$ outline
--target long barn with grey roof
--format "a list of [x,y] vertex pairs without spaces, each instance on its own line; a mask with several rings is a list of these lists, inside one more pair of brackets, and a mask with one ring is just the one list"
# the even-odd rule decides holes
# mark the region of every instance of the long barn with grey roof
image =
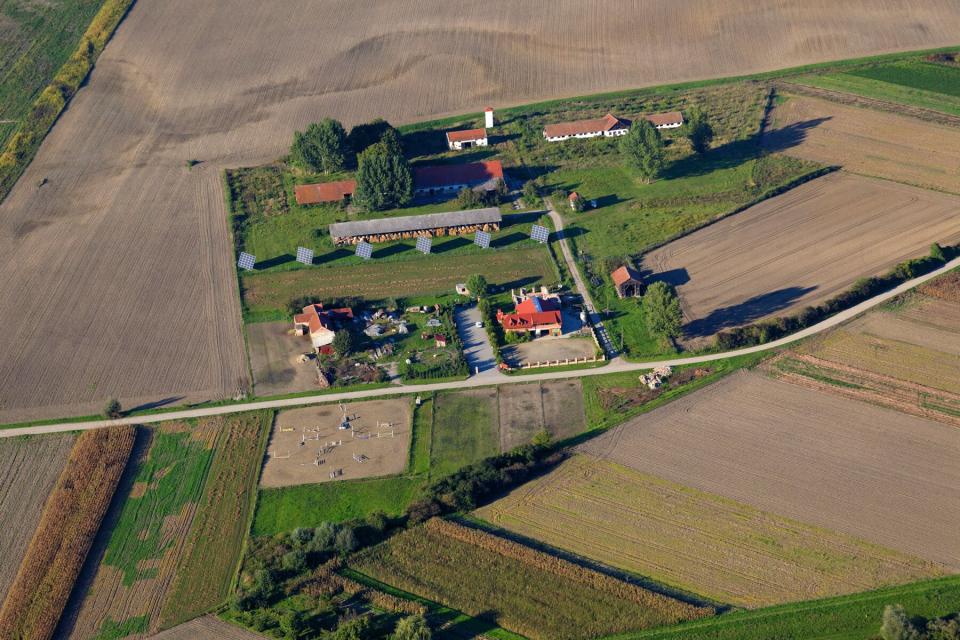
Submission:
[[392,241],[424,236],[446,236],[467,234],[479,231],[498,231],[502,222],[502,215],[497,207],[402,217],[394,217],[330,224],[329,231],[332,239],[336,245],[355,244],[364,240],[372,243]]

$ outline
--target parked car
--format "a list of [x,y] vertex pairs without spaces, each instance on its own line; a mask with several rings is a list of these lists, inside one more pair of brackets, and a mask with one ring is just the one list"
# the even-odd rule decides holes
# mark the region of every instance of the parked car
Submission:
[[475,327],[480,328],[482,328],[484,325],[483,321],[476,321],[475,323]]

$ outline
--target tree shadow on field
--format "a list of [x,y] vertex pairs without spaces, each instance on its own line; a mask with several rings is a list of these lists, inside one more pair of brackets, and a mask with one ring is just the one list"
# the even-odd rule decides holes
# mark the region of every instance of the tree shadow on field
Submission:
[[713,311],[706,317],[693,321],[684,327],[684,335],[691,338],[710,336],[723,329],[748,324],[793,305],[796,301],[805,295],[817,289],[817,286],[807,287],[793,286],[759,295],[737,304],[717,309]]
[[173,404],[185,398],[185,396],[172,396],[143,404],[128,409],[125,413],[136,413],[134,412],[154,409]]
[[152,430],[136,426],[135,440],[129,458],[107,511],[77,579],[73,587],[53,637],[58,638],[70,637],[74,629],[85,597],[92,587],[95,578],[126,501],[132,490],[136,476],[151,445],[153,434]]
[[771,152],[783,151],[799,145],[806,139],[809,131],[833,118],[826,116],[798,122],[773,130],[768,130],[764,135],[761,142],[764,149]]

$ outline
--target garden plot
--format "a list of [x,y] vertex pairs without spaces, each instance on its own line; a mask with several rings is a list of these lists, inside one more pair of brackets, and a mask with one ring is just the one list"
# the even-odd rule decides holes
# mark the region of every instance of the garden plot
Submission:
[[613,567],[620,568],[722,602],[751,607],[850,593],[943,574],[939,565],[837,533],[755,509],[747,505],[641,473],[614,463],[587,456],[575,456],[548,474],[512,491],[509,495],[476,511],[476,515],[499,527]]
[[830,165],[838,165],[851,172],[885,178],[899,182],[960,194],[960,129],[894,114],[846,105],[811,97],[791,96],[776,107],[764,143],[768,148],[805,159]]
[[581,447],[582,451],[676,482],[743,502],[756,508],[851,535],[960,570],[960,552],[955,535],[960,526],[960,429],[837,396],[770,379],[756,373],[740,371],[711,386],[626,423]]
[[878,275],[903,260],[926,254],[931,243],[952,244],[960,241],[960,197],[841,172],[814,180],[662,247],[644,256],[643,265],[657,276],[676,284],[684,310],[687,335],[694,338],[712,335],[722,329],[741,325],[776,315],[786,315],[807,306],[823,302],[849,287],[857,278]]
[[276,487],[398,474],[405,471],[411,437],[411,402],[407,399],[391,399],[342,404],[351,425],[351,429],[340,429],[344,414],[336,404],[281,411],[276,417],[261,478],[261,487]]
[[498,395],[501,451],[508,451],[514,447],[530,443],[539,431],[546,429],[554,440],[561,440],[581,433],[585,427],[585,421],[581,381],[573,379],[529,384],[501,385]]
[[47,436],[0,440],[0,522],[8,524],[0,527],[0,602],[1,604],[15,576],[39,521],[48,497],[65,466],[71,449],[76,438],[75,434],[58,434]]

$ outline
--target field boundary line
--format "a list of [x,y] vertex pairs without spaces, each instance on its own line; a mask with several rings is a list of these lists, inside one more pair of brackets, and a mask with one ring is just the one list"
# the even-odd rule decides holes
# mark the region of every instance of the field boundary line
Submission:
[[713,362],[751,354],[770,352],[828,330],[920,285],[960,267],[960,256],[937,269],[908,281],[838,313],[816,324],[774,341],[726,352],[640,362],[627,362],[619,359],[601,368],[542,373],[513,378],[507,377],[491,385],[485,378],[475,376],[463,381],[426,384],[392,386],[384,388],[272,400],[256,401],[210,407],[163,412],[142,416],[133,416],[110,420],[81,421],[0,429],[0,437],[7,437],[93,429],[120,424],[140,425],[165,421],[203,417],[265,409],[277,409],[330,403],[338,401],[375,398],[384,395],[425,394],[437,391],[484,387],[537,381],[587,377],[612,373],[642,371],[661,366],[680,366]]

